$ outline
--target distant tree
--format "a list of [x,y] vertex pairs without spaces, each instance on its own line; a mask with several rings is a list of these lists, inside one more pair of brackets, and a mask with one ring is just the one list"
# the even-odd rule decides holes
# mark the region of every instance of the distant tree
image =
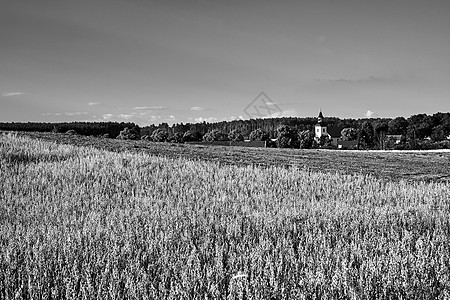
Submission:
[[406,135],[406,133],[408,125],[408,121],[403,117],[398,117],[388,122],[388,134],[393,135]]
[[228,139],[228,135],[219,130],[216,129],[206,133],[203,137],[204,140],[209,142],[216,141],[227,141]]
[[299,133],[299,147],[302,149],[308,149],[313,148],[314,143],[315,139],[315,135],[313,131],[309,130],[305,130],[300,132]]
[[188,131],[184,133],[183,138],[185,142],[192,142],[201,141],[203,137],[202,136],[198,131]]
[[168,133],[166,130],[159,128],[154,131],[153,132],[151,136],[152,141],[157,142],[163,142],[167,141],[168,137]]
[[367,148],[373,148],[375,144],[374,137],[374,132],[373,125],[368,121],[364,121],[359,131],[358,139],[360,143],[361,144],[362,144]]
[[232,141],[244,141],[244,137],[239,130],[235,129],[236,130],[232,130],[228,135],[228,139]]
[[374,123],[374,125],[373,125],[376,137],[375,138],[378,144],[379,149],[385,149],[386,134],[387,134],[389,126],[388,125],[387,121],[385,121],[381,120]]
[[446,134],[445,126],[443,125],[439,125],[435,127],[434,127],[432,132],[431,137],[433,141],[441,141],[446,139],[448,135],[449,134]]
[[344,128],[341,132],[341,136],[342,140],[347,141],[355,141],[357,138],[357,131],[356,129],[347,127],[348,128]]
[[297,142],[297,137],[294,135],[296,135],[290,126],[281,124],[277,128],[277,147],[280,148],[288,148],[293,147],[295,146],[295,142]]
[[270,139],[270,138],[269,134],[262,130],[258,128],[250,133],[249,137],[250,141],[269,141]]

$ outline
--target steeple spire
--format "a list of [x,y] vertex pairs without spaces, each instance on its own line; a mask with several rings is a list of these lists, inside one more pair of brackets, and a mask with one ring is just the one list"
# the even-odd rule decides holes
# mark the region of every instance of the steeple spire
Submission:
[[322,110],[321,108],[318,116],[318,123],[321,123],[324,117],[323,116]]

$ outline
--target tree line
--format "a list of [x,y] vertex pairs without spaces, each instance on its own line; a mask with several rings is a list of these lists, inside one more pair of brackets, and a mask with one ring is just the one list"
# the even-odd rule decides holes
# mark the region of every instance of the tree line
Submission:
[[69,122],[57,123],[35,122],[11,122],[7,123],[0,123],[0,130],[9,131],[41,132],[47,132],[64,133],[68,132],[88,136],[101,136],[105,137],[116,138],[126,127],[134,130],[140,132],[140,128],[136,124],[128,122],[127,123],[123,122],[120,123],[116,122]]
[[[201,141],[240,141],[244,140],[261,141],[267,141],[268,146],[284,148],[332,148],[331,142],[327,136],[323,136],[319,139],[315,139],[314,128],[318,119],[312,117],[304,118],[288,117],[290,118],[276,118],[241,120],[227,121],[212,123],[178,123],[171,126],[166,123],[141,127],[133,123],[101,122],[39,123],[35,122],[21,123],[0,123],[0,130],[55,132],[125,139],[140,139],[158,142],[173,142],[177,143]],[[439,112],[432,115],[418,114],[409,117],[352,119],[342,119],[335,117],[324,118],[327,126],[342,128],[340,139],[344,141],[357,141],[358,148],[371,149],[414,149],[449,148],[450,126],[450,113],[443,113]],[[389,138],[393,135],[401,136],[400,143]]]

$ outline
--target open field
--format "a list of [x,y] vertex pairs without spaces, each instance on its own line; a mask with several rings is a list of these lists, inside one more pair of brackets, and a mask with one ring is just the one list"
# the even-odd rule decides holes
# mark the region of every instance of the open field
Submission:
[[[81,299],[412,299],[448,299],[450,295],[450,208],[449,182],[391,181],[362,174],[350,175],[316,172],[307,169],[278,167],[270,165],[290,153],[299,162],[307,161],[304,153],[324,159],[323,152],[284,151],[273,149],[217,149],[148,144],[148,152],[157,151],[160,155],[169,153],[168,157],[154,156],[140,150],[145,144],[138,142],[121,142],[106,140],[96,144],[96,148],[106,148],[121,145],[133,151],[114,152],[90,147],[66,145],[14,135],[0,135],[0,299]],[[247,163],[256,155],[267,160],[264,168],[240,164],[239,157]],[[77,137],[70,140],[88,144],[95,140]],[[427,160],[418,155],[411,158],[415,161]],[[208,155],[208,161],[196,159],[203,155]],[[382,158],[395,165],[395,158]],[[434,157],[446,161],[448,155]],[[330,159],[321,166],[334,163]],[[210,161],[219,158],[220,162]]]
[[192,145],[148,142],[144,141],[126,141],[110,139],[102,139],[80,136],[46,133],[21,133],[19,134],[54,142],[65,144],[92,146],[98,149],[120,152],[127,150],[136,153],[145,153],[160,156],[176,158],[181,157],[197,160],[217,161],[222,163],[235,165],[280,166],[291,167],[316,171],[347,174],[369,174],[380,178],[398,181],[403,180],[419,180],[437,182],[441,181],[450,182],[450,152],[416,151],[397,152],[375,151],[370,152],[364,151],[307,150],[289,149],[254,148]]

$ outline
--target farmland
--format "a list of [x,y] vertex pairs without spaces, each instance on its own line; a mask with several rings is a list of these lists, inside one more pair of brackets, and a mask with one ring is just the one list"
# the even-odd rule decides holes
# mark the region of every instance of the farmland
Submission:
[[117,152],[129,151],[135,153],[146,153],[152,155],[175,158],[182,157],[194,160],[202,160],[218,162],[223,164],[240,166],[247,165],[254,165],[263,167],[270,166],[282,166],[288,168],[297,168],[330,173],[353,174],[367,174],[382,179],[398,181],[402,180],[413,181],[446,182],[450,181],[450,152],[436,152],[418,151],[412,152],[350,151],[290,149],[256,148],[208,146],[147,142],[143,141],[129,141],[47,133],[19,133],[32,138],[65,144],[89,146],[99,149]]
[[160,299],[448,299],[450,295],[450,209],[448,171],[449,153],[368,153],[232,148],[161,144],[45,134],[9,135],[2,134],[0,141],[0,299],[23,298]]

